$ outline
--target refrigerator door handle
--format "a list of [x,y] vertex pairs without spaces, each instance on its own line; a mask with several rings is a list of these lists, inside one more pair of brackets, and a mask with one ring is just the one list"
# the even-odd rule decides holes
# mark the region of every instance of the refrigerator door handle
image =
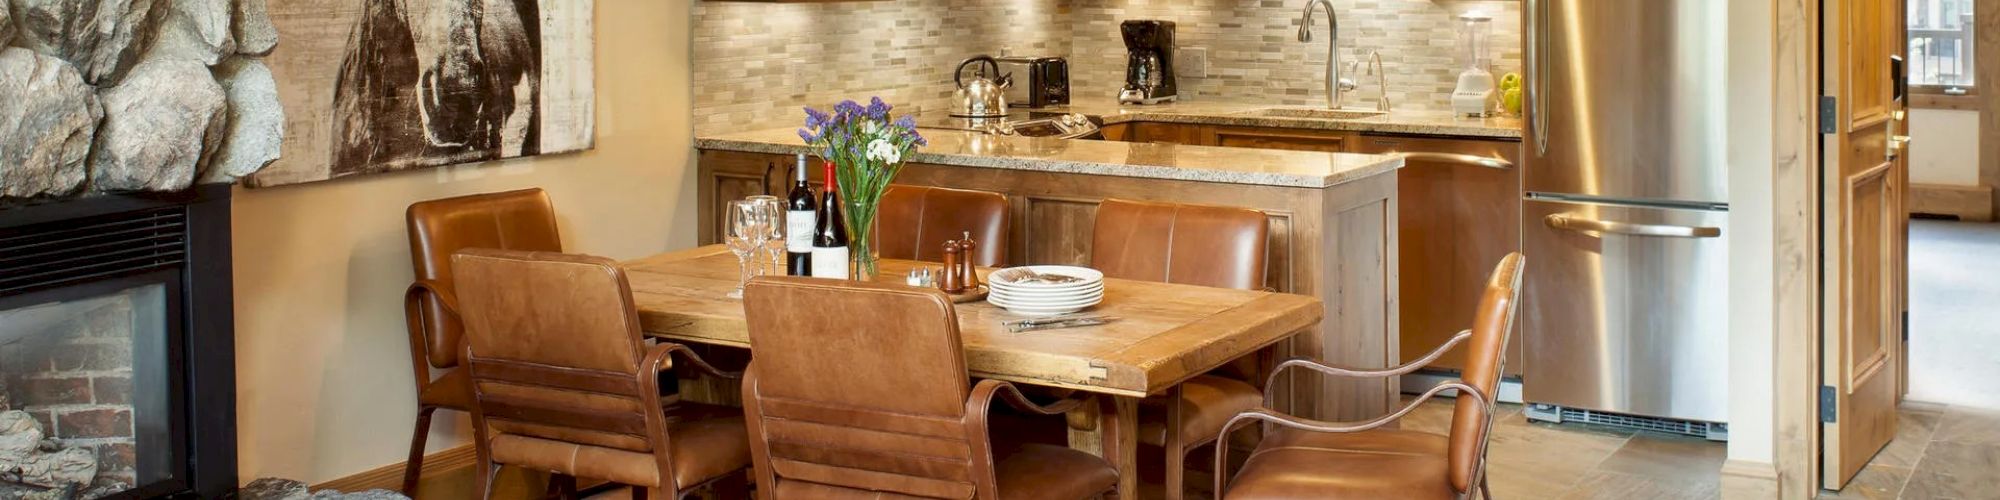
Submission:
[[1547,42],[1546,23],[1546,0],[1527,0],[1526,8],[1528,21],[1527,33],[1528,37],[1526,60],[1528,67],[1527,98],[1530,104],[1528,119],[1536,150],[1535,156],[1539,157],[1547,154],[1549,149],[1547,127],[1547,96],[1543,90],[1549,79],[1546,59]]
[[1651,237],[1692,238],[1716,238],[1722,235],[1721,229],[1716,227],[1640,224],[1577,217],[1569,214],[1551,214],[1544,219],[1546,225],[1552,228],[1583,232],[1591,232]]

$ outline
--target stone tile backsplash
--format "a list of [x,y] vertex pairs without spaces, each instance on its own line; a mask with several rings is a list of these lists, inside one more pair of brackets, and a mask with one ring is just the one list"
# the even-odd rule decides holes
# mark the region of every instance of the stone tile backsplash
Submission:
[[[1177,47],[1206,49],[1206,77],[1181,76],[1178,81],[1182,99],[1223,98],[1262,99],[1277,104],[1324,104],[1328,25],[1324,12],[1317,14],[1313,43],[1298,42],[1296,33],[1306,0],[1068,0],[1072,10],[1073,82],[1077,95],[1115,96],[1123,84],[1126,57],[1117,26],[1127,19],[1155,19],[1175,21]],[[1461,68],[1456,16],[1475,9],[1494,17],[1492,49],[1496,58],[1496,75],[1521,68],[1520,2],[1455,0],[1333,0],[1341,25],[1342,74],[1360,85],[1358,92],[1349,94],[1348,106],[1372,106],[1377,82],[1360,71],[1346,72],[1345,64],[1364,60],[1372,50],[1382,53],[1390,96],[1398,109],[1449,109],[1449,97]]]
[[694,5],[694,125],[698,135],[798,125],[803,118],[800,106],[828,106],[842,99],[863,100],[874,94],[906,110],[942,109],[954,90],[951,71],[963,59],[981,53],[999,54],[1004,46],[1018,52],[1069,54],[1068,9],[1058,0],[895,0],[891,1],[784,4],[699,2]]
[[[1306,0],[895,0],[809,4],[698,2],[694,7],[694,124],[698,135],[796,125],[801,117],[798,107],[878,95],[900,106],[933,110],[946,105],[952,93],[951,70],[960,60],[979,53],[1055,55],[1071,58],[1074,93],[1079,98],[1109,98],[1122,86],[1126,55],[1116,27],[1127,18],[1175,20],[1179,47],[1206,50],[1206,76],[1179,78],[1183,99],[1265,99],[1276,105],[1324,103],[1325,19],[1320,19],[1313,44],[1296,41],[1297,22]],[[1520,70],[1522,57],[1519,0],[1334,0],[1342,27],[1342,63],[1362,60],[1371,50],[1383,53],[1391,96],[1399,109],[1445,109],[1461,66],[1455,17],[1475,9],[1494,16],[1495,73]],[[1352,72],[1362,91],[1350,95],[1350,106],[1372,106],[1375,79]]]

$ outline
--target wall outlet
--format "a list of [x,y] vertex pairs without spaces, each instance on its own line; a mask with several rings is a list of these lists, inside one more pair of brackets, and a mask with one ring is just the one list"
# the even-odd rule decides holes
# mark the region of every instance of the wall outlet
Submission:
[[1208,71],[1207,49],[1203,47],[1186,47],[1177,48],[1174,61],[1176,65],[1175,72],[1177,77],[1192,78],[1207,78]]

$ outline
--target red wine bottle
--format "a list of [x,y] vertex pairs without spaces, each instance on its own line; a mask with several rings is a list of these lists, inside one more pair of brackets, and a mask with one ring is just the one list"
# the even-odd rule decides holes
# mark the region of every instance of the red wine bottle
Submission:
[[849,242],[838,196],[838,182],[833,161],[827,161],[824,166],[825,191],[822,197],[815,227],[810,267],[811,276],[821,278],[848,279],[850,265]]
[[788,194],[786,224],[787,276],[811,276],[811,258],[816,227],[816,200],[807,179],[808,158],[806,154],[798,154],[794,171],[794,183]]

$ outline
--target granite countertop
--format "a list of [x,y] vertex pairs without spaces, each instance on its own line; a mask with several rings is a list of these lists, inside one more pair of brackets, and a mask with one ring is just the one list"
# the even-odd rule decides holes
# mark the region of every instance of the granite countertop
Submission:
[[[1122,105],[1111,99],[1081,99],[1068,106],[1039,109],[1034,111],[1076,113],[1102,118],[1105,124],[1136,122],[1154,122],[1388,133],[1493,139],[1518,139],[1522,137],[1523,120],[1509,117],[1463,118],[1447,111],[1393,111],[1384,115],[1366,118],[1338,120],[1268,116],[1258,114],[1268,109],[1304,110],[1321,109],[1313,106],[1279,106],[1248,101],[1214,100],[1191,100],[1152,105]],[[1373,108],[1350,106],[1350,110],[1367,111]]]
[[[1395,170],[1404,164],[1399,156],[1274,150],[1004,136],[939,129],[921,129],[931,145],[921,148],[906,160],[913,163],[1221,183],[1324,189]],[[793,154],[809,152],[793,128],[785,128],[698,137],[695,142],[698,149],[773,154]]]

